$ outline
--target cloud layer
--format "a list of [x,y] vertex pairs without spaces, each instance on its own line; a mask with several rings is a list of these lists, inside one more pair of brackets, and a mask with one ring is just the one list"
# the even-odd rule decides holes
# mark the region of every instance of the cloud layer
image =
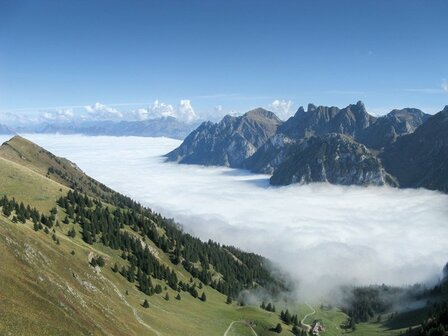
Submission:
[[436,277],[448,259],[448,196],[424,190],[400,190],[389,188],[340,187],[321,184],[276,188],[268,186],[266,175],[255,175],[239,170],[164,163],[160,156],[179,145],[179,140],[127,137],[96,137],[93,143],[91,137],[76,136],[30,135],[29,138],[57,154],[71,159],[89,174],[113,188],[128,195],[181,222],[186,230],[206,239],[210,238],[226,244],[232,244],[247,250],[259,253],[278,263],[292,274],[299,284],[300,292],[320,296],[336,285],[349,283],[364,284],[377,283],[398,284],[410,284]]

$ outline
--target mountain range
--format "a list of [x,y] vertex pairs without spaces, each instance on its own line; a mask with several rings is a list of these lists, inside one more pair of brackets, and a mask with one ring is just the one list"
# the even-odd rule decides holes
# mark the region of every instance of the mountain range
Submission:
[[303,107],[299,108],[295,115],[283,123],[272,112],[259,108],[251,111],[238,118],[227,116],[219,123],[203,123],[185,139],[179,147],[166,155],[168,161],[191,164],[216,165],[248,169],[254,172],[272,175],[270,182],[274,185],[285,185],[296,183],[326,182],[345,185],[388,185],[400,187],[423,187],[437,190],[446,191],[448,174],[447,159],[448,144],[446,140],[448,125],[446,121],[447,108],[433,116],[413,108],[394,110],[382,117],[376,117],[369,114],[361,101],[343,108],[309,105],[306,111]]
[[[176,139],[183,139],[200,124],[196,123],[187,123],[173,117],[169,116],[139,121],[119,121],[119,122],[107,120],[103,121],[81,121],[75,122],[49,121],[36,124],[29,124],[16,127],[13,129],[18,133],[71,134],[80,134],[92,136],[104,135],[113,136],[133,136],[156,137],[168,137]],[[13,133],[4,133],[8,135]]]

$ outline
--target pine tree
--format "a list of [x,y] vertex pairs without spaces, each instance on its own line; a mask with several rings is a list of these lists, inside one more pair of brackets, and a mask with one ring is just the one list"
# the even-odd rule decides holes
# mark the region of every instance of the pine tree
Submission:
[[166,301],[169,301],[169,294],[167,291],[166,294],[164,298]]
[[149,301],[148,303],[147,299],[145,299],[142,306],[145,308],[149,308]]
[[282,332],[282,327],[280,323],[278,323],[274,329],[275,332],[280,333]]
[[180,302],[181,298],[181,297],[179,293],[178,293],[176,297],[175,296],[176,300],[179,300]]
[[292,329],[293,330],[291,330],[294,335],[299,336],[301,334],[301,330],[299,329],[297,325],[294,325]]
[[231,304],[232,303],[232,299],[230,295],[228,295],[226,301],[227,304]]
[[201,301],[205,302],[206,300],[206,296],[205,292],[203,292],[200,298]]

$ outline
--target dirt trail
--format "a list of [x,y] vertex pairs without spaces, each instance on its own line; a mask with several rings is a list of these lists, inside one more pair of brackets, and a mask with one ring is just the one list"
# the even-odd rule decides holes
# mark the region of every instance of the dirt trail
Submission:
[[153,332],[158,336],[161,336],[162,334],[146,323],[143,320],[140,316],[135,308],[130,304],[128,302],[125,297],[119,290],[115,284],[110,280],[104,277],[103,278],[107,281],[108,281],[113,288],[116,293],[125,304],[132,310],[135,317],[138,322],[145,327]]
[[306,304],[312,311],[312,312],[305,315],[301,321],[301,326],[307,328],[307,332],[308,331],[311,329],[311,325],[305,323],[305,320],[310,316],[314,315],[316,312],[314,308],[310,305],[307,302]]
[[232,321],[229,326],[225,332],[223,336],[228,336],[228,334],[235,323],[242,323],[247,325],[251,330],[254,336],[258,336],[258,335],[255,331],[249,324],[245,323],[245,321]]

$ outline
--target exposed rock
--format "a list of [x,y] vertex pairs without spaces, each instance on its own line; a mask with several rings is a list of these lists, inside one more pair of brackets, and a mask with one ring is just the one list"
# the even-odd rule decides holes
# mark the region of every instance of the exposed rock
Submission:
[[241,167],[244,160],[254,154],[257,149],[265,143],[268,139],[274,135],[278,127],[281,123],[280,119],[273,113],[263,109],[259,108],[248,112],[242,116],[238,117],[226,116],[218,123],[206,122],[202,124],[185,139],[181,146],[166,155],[168,161],[176,161],[180,163],[224,166],[235,167]]
[[348,185],[381,185],[388,184],[395,185],[393,179],[385,172],[379,159],[373,154],[363,145],[359,144],[349,137],[341,134],[331,134],[321,137],[312,137],[296,145],[290,156],[282,163],[275,170],[270,180],[272,185],[286,185],[294,183],[306,184],[313,182],[328,182],[333,184]]
[[448,105],[444,110],[431,117],[413,133],[399,138],[395,143],[385,148],[384,152],[381,156],[387,171],[396,177],[401,187],[410,187],[414,188],[421,187],[448,192]]
[[423,113],[421,110],[413,108],[406,108],[399,110],[393,110],[388,114],[377,119],[372,125],[358,133],[356,140],[370,148],[376,149],[380,149],[396,141],[401,136],[412,133],[421,125],[429,119],[430,115]]
[[338,133],[354,137],[364,129],[375,123],[376,118],[368,114],[363,103],[359,100],[357,104],[351,105],[344,108],[321,106],[317,107],[310,103],[306,112],[303,108],[299,108],[295,115],[289,119],[279,127],[278,132],[295,139],[300,139],[312,136],[320,136],[332,133]]

